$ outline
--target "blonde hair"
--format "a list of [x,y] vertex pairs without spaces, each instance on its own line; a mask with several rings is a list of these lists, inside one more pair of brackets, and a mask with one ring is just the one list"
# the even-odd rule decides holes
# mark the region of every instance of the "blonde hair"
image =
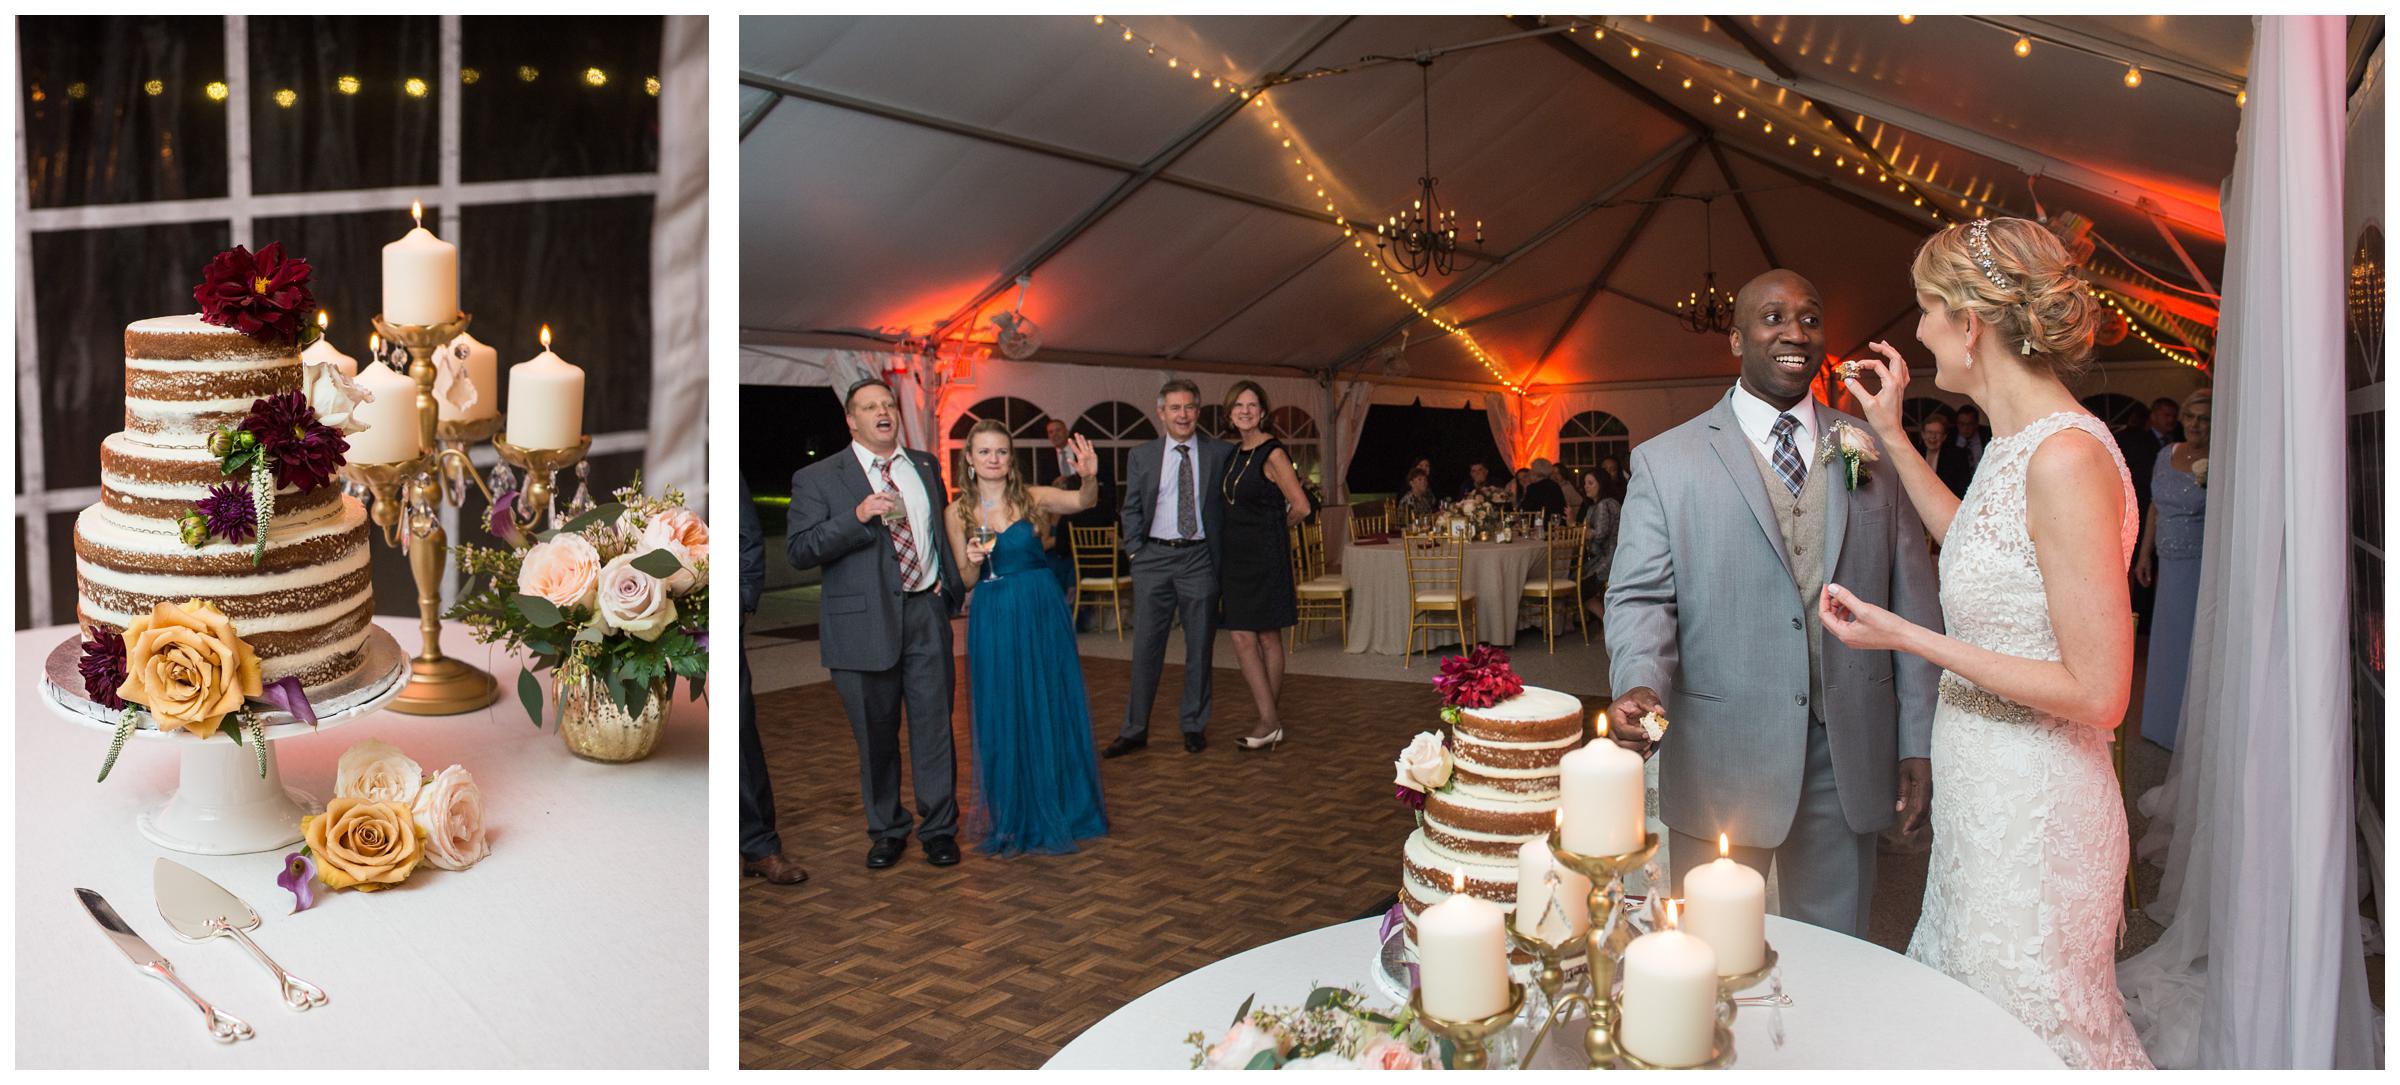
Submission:
[[981,520],[978,515],[980,480],[972,472],[972,452],[976,438],[987,433],[999,435],[1012,449],[1003,486],[1003,499],[1018,517],[1032,521],[1036,537],[1046,536],[1048,530],[1047,515],[1032,498],[1019,470],[1013,452],[1014,440],[1009,428],[997,419],[985,419],[976,423],[967,434],[964,445],[968,453],[969,469],[952,507],[970,533]]
[[1991,327],[2011,353],[2062,378],[2080,372],[2089,361],[2102,309],[2061,243],[2045,226],[2029,220],[2007,217],[1954,225],[1928,238],[1916,252],[1910,268],[1914,289],[1938,296],[1949,310],[1970,312]]

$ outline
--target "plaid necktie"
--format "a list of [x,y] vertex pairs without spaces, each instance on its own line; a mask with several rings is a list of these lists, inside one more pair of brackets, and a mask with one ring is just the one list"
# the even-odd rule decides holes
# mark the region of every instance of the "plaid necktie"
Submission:
[[[913,588],[922,572],[908,517],[904,515],[900,518],[889,522],[890,532],[903,576],[904,587]],[[896,500],[905,500],[893,481],[892,460],[888,458],[878,458],[875,463],[881,474],[885,492],[891,493]]]
[[1797,496],[1803,487],[1807,471],[1805,459],[1798,452],[1793,435],[1798,428],[1797,419],[1787,413],[1779,414],[1772,431],[1774,442],[1772,464],[1792,495]]
[[1193,539],[1197,533],[1196,491],[1190,445],[1181,443],[1176,447],[1181,456],[1177,486],[1178,502],[1177,518],[1179,537],[1184,540]]

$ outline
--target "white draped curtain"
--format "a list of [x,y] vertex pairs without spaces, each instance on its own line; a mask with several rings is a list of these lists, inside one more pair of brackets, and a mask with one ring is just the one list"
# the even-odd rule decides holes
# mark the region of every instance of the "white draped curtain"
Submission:
[[1517,404],[1509,394],[1501,392],[1489,392],[1484,395],[1487,420],[1496,446],[1512,467],[1524,466],[1524,462],[1518,455],[1520,447],[1517,409]]
[[[652,232],[652,366],[645,481],[653,493],[680,486],[696,507],[707,508],[708,358],[708,17],[671,15],[664,18],[661,64],[659,175]],[[696,440],[661,439],[676,434],[703,436]]]
[[2256,21],[2249,93],[2226,211],[2228,241],[2216,382],[2215,446],[2198,613],[2179,744],[2142,849],[2165,854],[2166,883],[2153,909],[2172,922],[2156,944],[2119,966],[2129,1010],[2155,1062],[2166,1068],[2366,1068],[2376,1064],[2374,1011],[2366,987],[2356,893],[2346,615],[2342,199],[2344,19],[2338,16],[2266,16]]
[[1331,446],[1327,461],[1331,470],[1324,487],[1329,503],[1347,503],[1347,472],[1353,460],[1372,396],[1373,386],[1366,381],[1335,381],[1326,388],[1328,407],[1325,413],[1327,421],[1323,431]]

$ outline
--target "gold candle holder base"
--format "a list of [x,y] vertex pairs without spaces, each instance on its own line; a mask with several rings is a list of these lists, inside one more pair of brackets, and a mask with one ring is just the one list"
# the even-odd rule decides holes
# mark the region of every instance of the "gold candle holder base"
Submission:
[[491,442],[504,462],[523,471],[526,477],[520,521],[528,532],[543,517],[549,517],[552,527],[558,526],[556,517],[551,515],[555,474],[585,459],[591,443],[589,434],[579,437],[576,446],[560,449],[534,449],[517,446],[497,436]]
[[1547,1006],[1555,1006],[1564,984],[1564,967],[1567,951],[1574,941],[1555,945],[1537,937],[1527,936],[1518,929],[1512,918],[1506,930],[1513,947],[1535,958],[1536,963],[1534,973],[1535,986],[1543,995]]
[[1614,1065],[1619,1052],[1616,1040],[1615,986],[1624,948],[1631,941],[1631,927],[1622,918],[1623,875],[1641,869],[1654,857],[1661,841],[1656,833],[1646,833],[1643,845],[1633,851],[1614,855],[1586,855],[1564,849],[1560,830],[1552,830],[1548,843],[1558,862],[1592,881],[1589,903],[1591,921],[1586,950],[1588,985],[1583,998],[1589,1014],[1584,1046],[1588,1066],[1598,1068]]
[[369,490],[373,503],[371,514],[387,545],[405,550],[418,591],[422,644],[411,664],[411,681],[387,707],[402,714],[449,715],[479,710],[498,700],[498,685],[492,675],[442,654],[440,646],[440,581],[447,550],[446,533],[438,516],[439,483],[432,474],[438,459],[430,454],[408,460],[383,464],[346,463],[343,473]]
[[1767,979],[1775,971],[1780,958],[1770,942],[1765,947],[1762,962],[1758,968],[1750,972],[1720,977],[1719,982],[1722,996],[1729,1001],[1740,992],[1756,986]]
[[1631,1070],[1719,1070],[1732,1068],[1735,1058],[1735,1049],[1730,1025],[1721,1020],[1716,1024],[1712,1042],[1712,1049],[1708,1058],[1697,1064],[1689,1066],[1668,1066],[1651,1063],[1627,1050],[1620,1049],[1613,1068]]
[[1424,1009],[1422,987],[1411,994],[1410,1006],[1419,1021],[1430,1032],[1451,1042],[1454,1048],[1452,1069],[1475,1070],[1488,1068],[1486,1041],[1513,1022],[1523,1007],[1526,991],[1524,984],[1511,982],[1509,986],[1510,998],[1504,1010],[1488,1017],[1471,1021],[1452,1021],[1431,1016]]

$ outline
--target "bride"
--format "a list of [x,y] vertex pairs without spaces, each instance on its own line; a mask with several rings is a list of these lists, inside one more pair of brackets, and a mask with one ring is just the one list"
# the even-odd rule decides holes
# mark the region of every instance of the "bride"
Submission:
[[[2130,478],[2106,426],[2082,408],[2062,381],[2089,357],[2100,309],[2054,236],[2032,220],[2005,218],[1952,226],[1924,242],[1910,270],[1922,312],[1916,334],[1936,357],[1935,385],[1970,397],[1989,419],[1994,436],[1964,497],[1954,497],[1920,455],[1888,459],[1941,551],[1939,568],[1946,635],[1926,630],[1829,583],[1819,604],[1825,630],[1853,648],[1910,651],[1944,668],[1933,726],[1933,843],[1928,884],[1908,956],[1955,977],[2005,1007],[2075,1068],[2147,1068],[2151,1065],[2126,1015],[2113,968],[2128,856],[2127,825],[2108,745],[2129,704],[2134,633],[2126,576],[2138,526]],[[1910,378],[1900,353],[1877,342],[1879,390],[1870,396],[1855,376],[1845,382],[1887,448],[1913,448],[1900,417]]]

